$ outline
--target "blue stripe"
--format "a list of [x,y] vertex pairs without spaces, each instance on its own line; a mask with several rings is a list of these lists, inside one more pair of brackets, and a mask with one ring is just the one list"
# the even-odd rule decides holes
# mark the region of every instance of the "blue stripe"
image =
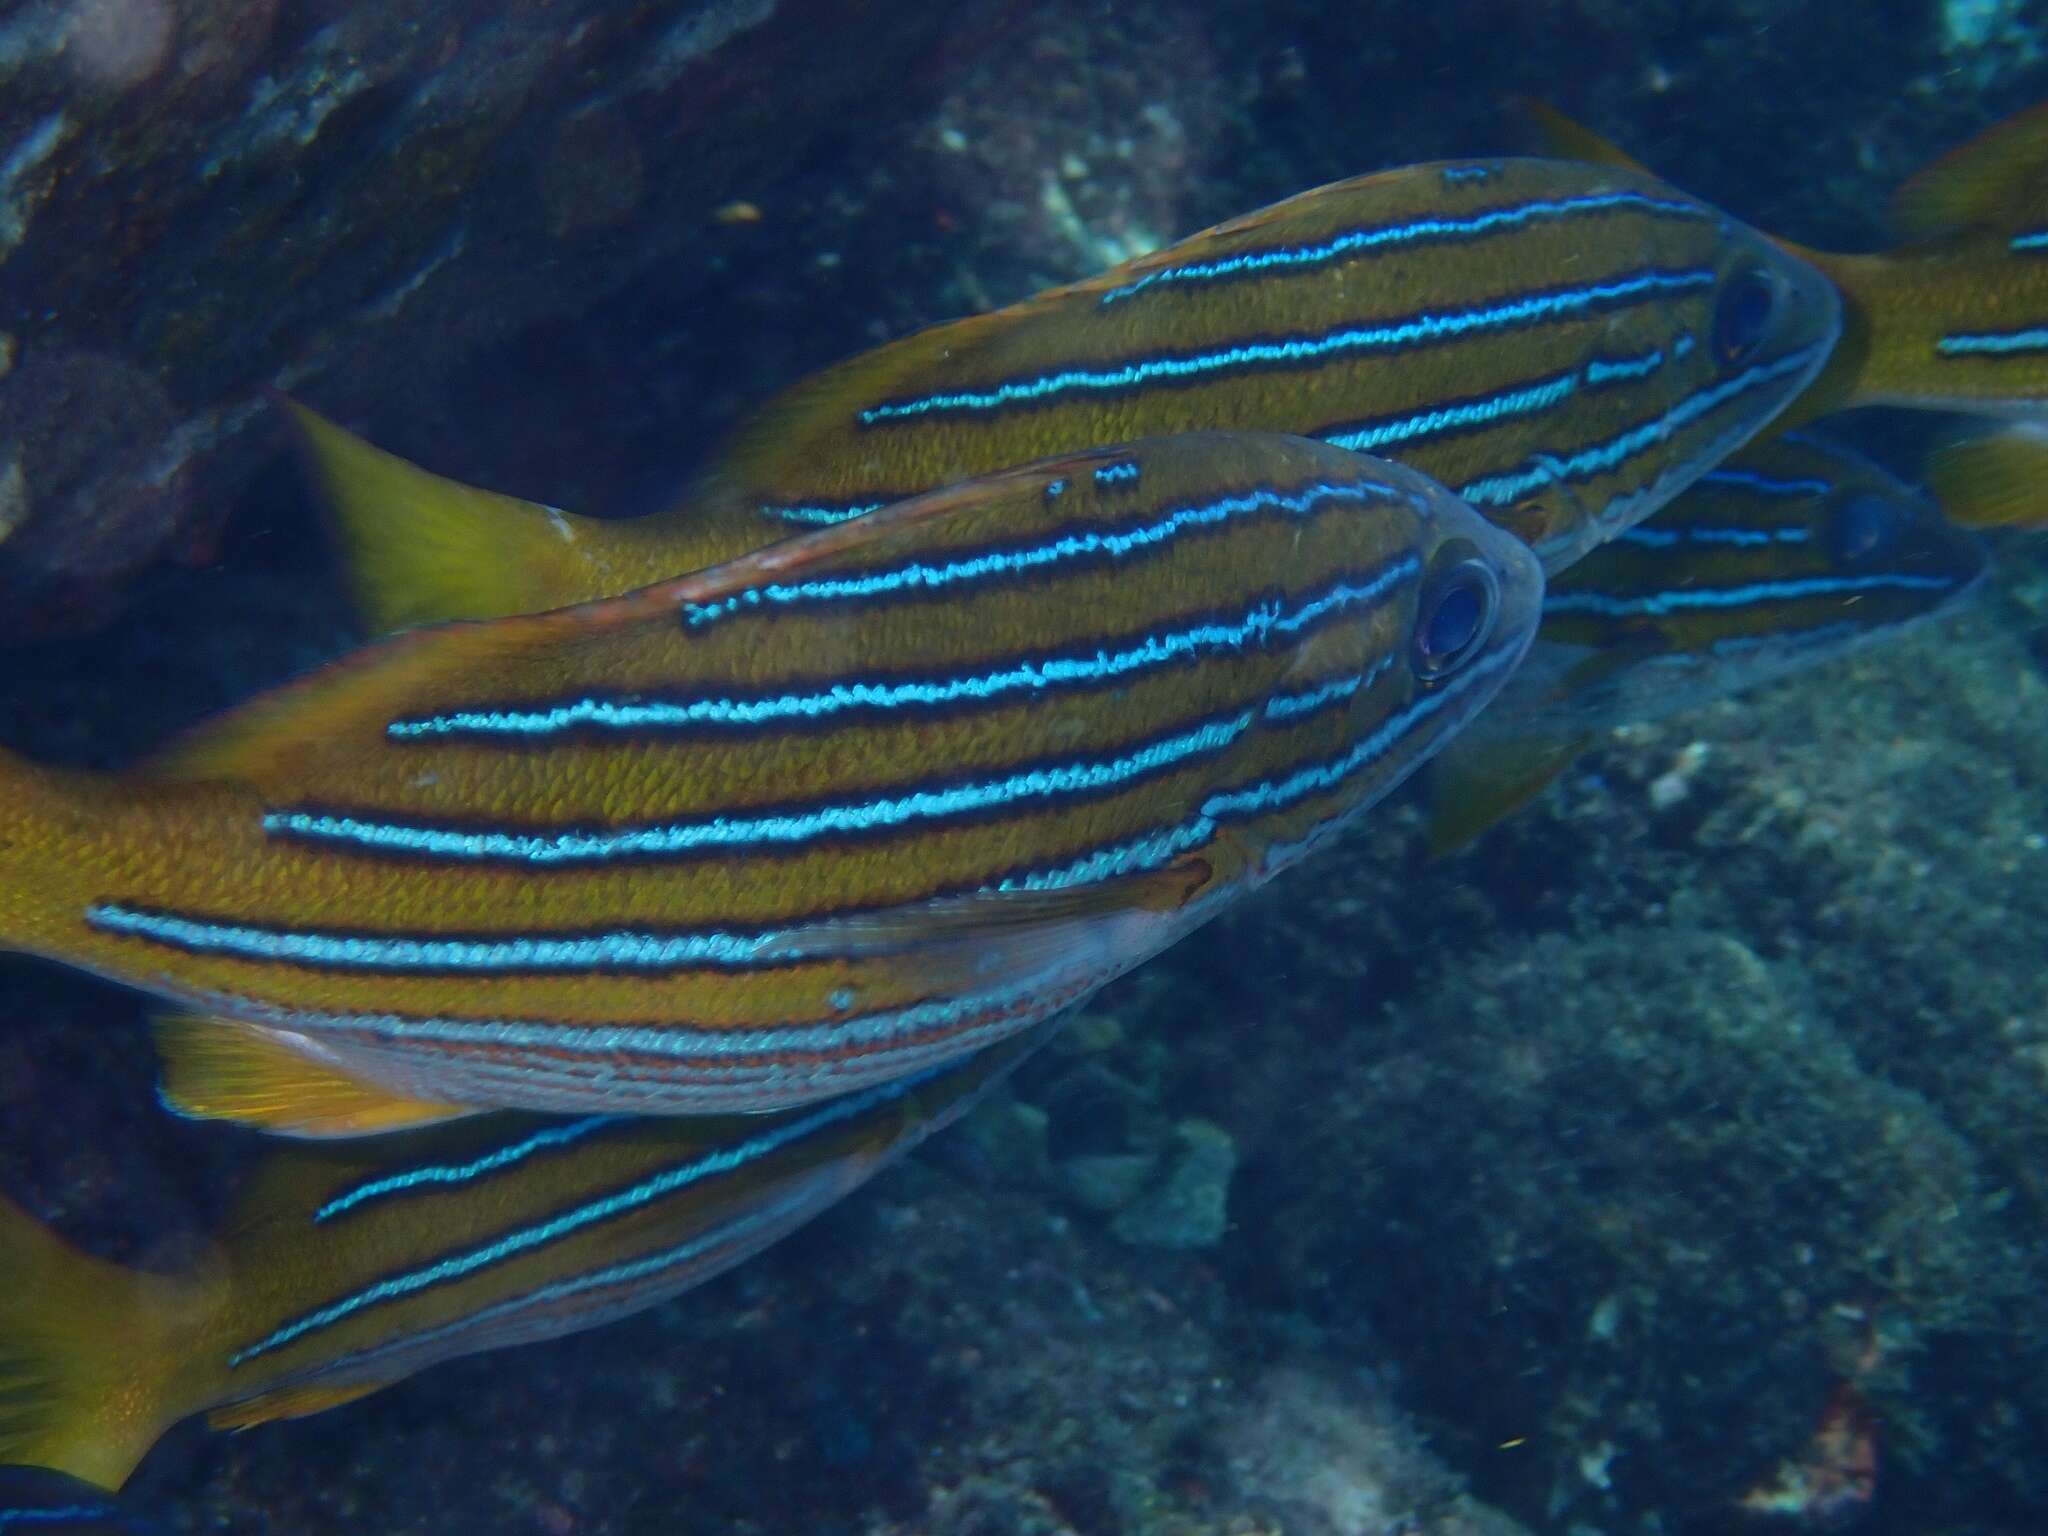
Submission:
[[1439,174],[1441,183],[1446,186],[1481,183],[1491,179],[1497,172],[1497,168],[1485,165],[1445,167]]
[[[1156,285],[1214,281],[1254,276],[1277,270],[1315,267],[1368,251],[1412,244],[1463,240],[1534,222],[1628,209],[1697,220],[1710,215],[1708,210],[1696,204],[1632,191],[1552,199],[1539,199],[1463,215],[1426,215],[1404,223],[1347,230],[1319,242],[1253,250],[1156,271],[1106,292],[1100,302],[1105,307]],[[1446,169],[1440,176],[1447,185],[1457,178],[1477,180],[1491,174],[1491,168]]]
[[1769,476],[1759,472],[1724,467],[1709,471],[1700,478],[1700,484],[1738,488],[1772,498],[1799,499],[1826,495],[1836,489],[1832,482],[1818,478],[1784,478]]
[[907,592],[926,593],[950,586],[1013,577],[1068,561],[1089,558],[1118,559],[1142,549],[1165,544],[1186,530],[1220,525],[1239,517],[1271,511],[1304,516],[1325,499],[1357,503],[1393,499],[1393,491],[1375,482],[1360,481],[1347,483],[1317,482],[1290,492],[1259,488],[1211,502],[1180,508],[1151,523],[1115,532],[1068,532],[1043,543],[980,552],[937,564],[922,561],[851,576],[792,583],[769,583],[743,590],[712,603],[682,605],[684,621],[695,628],[751,607],[869,599]]
[[1297,693],[1276,695],[1268,700],[1263,712],[1268,720],[1295,720],[1314,713],[1326,707],[1349,699],[1361,691],[1368,689],[1392,667],[1395,657],[1389,654],[1364,671],[1334,680],[1317,688]]
[[1585,367],[1585,379],[1588,386],[1595,387],[1618,380],[1635,381],[1655,373],[1664,363],[1664,355],[1660,348],[1632,358],[1594,358]]
[[63,1522],[104,1521],[120,1516],[120,1507],[113,1503],[102,1503],[30,1508],[0,1509],[0,1532],[12,1526],[47,1525]]
[[1880,590],[1943,591],[1955,585],[1950,579],[1894,574],[1857,577],[1814,578],[1758,583],[1724,589],[1688,589],[1625,599],[1592,592],[1564,592],[1545,597],[1545,612],[1587,612],[1609,617],[1656,616],[1685,610],[1734,608],[1754,603],[1843,595]]
[[1667,441],[1673,434],[1751,390],[1809,367],[1818,349],[1808,346],[1768,364],[1754,366],[1716,385],[1694,392],[1661,414],[1609,438],[1562,457],[1548,454],[1531,455],[1529,468],[1471,480],[1458,491],[1463,498],[1481,506],[1508,506],[1553,484],[1614,471],[1643,450]]
[[1570,372],[1483,396],[1443,404],[1427,411],[1322,430],[1316,434],[1329,444],[1355,452],[1381,452],[1387,448],[1458,431],[1492,426],[1503,420],[1537,414],[1555,407],[1576,393],[1578,375]]
[[868,514],[890,503],[881,501],[863,503],[827,504],[804,504],[785,506],[763,505],[757,509],[761,515],[799,526],[830,526],[849,521]]
[[774,929],[746,936],[715,931],[665,933],[624,930],[582,935],[494,939],[306,932],[226,923],[105,903],[87,909],[86,922],[102,931],[135,937],[196,953],[333,968],[399,972],[450,971],[478,973],[607,970],[663,972],[696,967],[738,967],[758,963],[780,965],[801,957],[787,945],[787,932]]
[[1762,530],[1707,526],[1672,528],[1651,524],[1634,526],[1617,536],[1617,541],[1650,548],[1671,548],[1683,543],[1713,546],[1748,547],[1800,544],[1810,542],[1812,531],[1801,526]]
[[1951,333],[1940,338],[1936,345],[1936,352],[1941,356],[1999,355],[2048,349],[2048,327],[2035,326],[2016,330],[1976,333]]
[[1331,613],[1362,603],[1377,603],[1419,572],[1419,561],[1410,554],[1358,584],[1341,582],[1294,610],[1269,601],[1230,621],[1212,622],[1143,637],[1122,649],[1016,659],[998,669],[961,676],[893,681],[839,682],[814,692],[748,697],[719,697],[661,701],[596,697],[531,709],[468,710],[389,724],[386,734],[395,739],[459,735],[545,737],[586,727],[620,731],[706,727],[748,728],[780,721],[815,721],[851,711],[941,707],[1063,687],[1097,685],[1216,652],[1263,646],[1271,636],[1293,634]]
[[430,1164],[366,1181],[324,1202],[312,1215],[316,1226],[362,1205],[394,1194],[472,1183],[480,1177],[514,1166],[543,1151],[572,1146],[597,1130],[624,1123],[623,1116],[591,1116],[561,1124],[548,1126],[518,1141],[462,1164]]
[[[622,1262],[504,1299],[433,1327],[399,1336],[369,1348],[345,1352],[318,1368],[322,1379],[397,1355],[408,1355],[448,1339],[535,1308],[550,1307],[588,1292],[641,1284],[690,1265],[714,1250],[754,1243],[757,1235],[767,1229],[771,1235],[751,1252],[816,1212],[819,1198],[813,1189],[799,1188],[795,1193],[725,1221],[686,1241],[634,1260]],[[549,1337],[589,1325],[577,1321],[551,1331]],[[636,1292],[636,1301],[659,1289],[647,1286]]]
[[436,858],[555,866],[637,856],[663,857],[766,846],[791,846],[827,836],[875,832],[917,822],[951,820],[1025,802],[1118,791],[1151,775],[1226,749],[1248,726],[1253,716],[1248,712],[1210,721],[1112,758],[1087,759],[1021,771],[996,779],[932,789],[914,789],[868,801],[829,804],[803,810],[605,831],[479,831],[395,822],[372,822],[345,815],[303,811],[267,813],[262,828],[272,835]]
[[928,1071],[831,1100],[817,1109],[729,1147],[722,1148],[541,1221],[511,1230],[496,1240],[453,1255],[435,1263],[387,1277],[283,1325],[260,1340],[230,1355],[227,1364],[234,1369],[369,1307],[396,1300],[453,1281],[553,1243],[593,1225],[621,1216],[711,1177],[733,1172],[778,1150],[905,1095],[937,1075]]
[[1311,796],[1333,790],[1386,755],[1418,727],[1481,680],[1520,658],[1520,648],[1497,648],[1483,655],[1441,687],[1420,695],[1403,710],[1391,716],[1345,752],[1322,763],[1305,766],[1278,780],[1269,779],[1212,795],[1202,806],[1202,816],[1218,821],[1270,814]]
[[1140,477],[1140,467],[1135,461],[1125,460],[1101,466],[1094,470],[1093,477],[1100,484],[1106,486],[1119,483],[1135,483]]
[[858,419],[864,424],[929,415],[984,413],[1017,403],[1042,403],[1068,393],[1122,391],[1158,382],[1198,381],[1207,376],[1264,365],[1295,365],[1366,352],[1389,351],[1539,323],[1580,318],[1597,310],[1714,286],[1717,274],[1710,268],[1644,270],[1610,282],[1539,292],[1467,309],[1428,312],[1372,325],[1347,327],[1319,335],[1243,343],[1210,351],[1163,355],[1097,369],[1077,368],[1001,383],[984,390],[938,393],[862,409]]
[[2016,235],[2009,241],[2009,249],[2015,253],[2041,250],[2048,250],[2048,231],[2035,231]]

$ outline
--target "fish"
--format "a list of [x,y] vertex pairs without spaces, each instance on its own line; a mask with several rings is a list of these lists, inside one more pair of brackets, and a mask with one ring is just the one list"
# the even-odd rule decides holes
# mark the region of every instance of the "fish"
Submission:
[[1084,998],[1331,840],[1472,717],[1517,664],[1538,623],[1543,575],[1528,548],[1413,471],[1303,438],[1196,433],[1066,456],[952,487],[627,596],[543,613],[411,629],[239,707],[156,759],[117,777],[74,775],[0,757],[0,941],[170,1000],[162,1095],[175,1109],[307,1136],[371,1134],[479,1108],[700,1114],[785,1107],[864,1086],[988,1044]]
[[1801,431],[1751,445],[1707,475],[1671,507],[1581,561],[1549,584],[1537,640],[1524,664],[1479,719],[1430,764],[1427,777],[1430,850],[1439,855],[1461,847],[1538,794],[1606,730],[1663,718],[1804,670],[1947,613],[1981,587],[1988,565],[1982,541],[1950,523],[1931,497],[1857,452],[1817,433]]
[[1400,462],[1445,485],[1532,546],[1551,573],[1657,508],[1762,427],[1824,367],[1840,331],[1836,289],[1811,264],[1644,172],[1528,158],[1422,164],[1327,185],[1215,227],[1090,279],[888,343],[798,384],[744,423],[677,506],[644,518],[606,521],[454,487],[421,508],[375,492],[408,486],[400,465],[352,459],[356,482],[330,475],[342,542],[374,631],[448,618],[481,618],[607,596],[740,555],[798,530],[837,523],[915,494],[1039,458],[1162,433],[1243,429],[1295,433]]
[[965,1112],[1064,1022],[1056,1018],[980,1052],[799,1110],[697,1118],[488,1116],[364,1142],[272,1142],[204,1251],[182,1272],[135,1271],[81,1252],[0,1196],[0,1456],[117,1490],[169,1426],[202,1412],[216,1428],[238,1429],[319,1412],[378,1391],[440,1361],[590,1329],[666,1301],[741,1263],[833,1205]]
[[[1926,168],[1900,187],[1892,200],[1892,224],[1902,237],[1896,249],[1871,254],[1831,253],[1770,235],[1779,249],[1825,273],[1843,297],[1842,339],[1825,366],[1774,425],[1783,431],[1841,410],[1876,405],[1992,416],[2038,416],[2048,410],[2048,103],[2005,120]],[[1548,149],[1591,163],[1648,174],[1633,157],[1547,105],[1524,98],[1517,103]]]

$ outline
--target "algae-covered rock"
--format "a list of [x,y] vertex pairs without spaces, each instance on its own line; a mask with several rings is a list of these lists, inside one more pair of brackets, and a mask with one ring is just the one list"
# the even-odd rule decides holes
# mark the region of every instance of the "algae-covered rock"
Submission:
[[1832,1394],[1849,1382],[1884,1415],[1910,1401],[1917,1366],[1942,1340],[1997,1324],[2001,1312],[1986,1189],[1969,1148],[1919,1097],[1870,1074],[1818,1015],[1801,979],[1725,936],[1643,927],[1575,941],[1550,936],[1507,949],[1428,988],[1391,1018],[1382,1058],[1348,1069],[1299,1164],[1295,1191],[1251,1218],[1299,1302],[1318,1315],[1368,1318],[1406,1369],[1415,1405],[1483,1491],[1530,1518],[1612,1519],[1624,1511],[1686,1522],[1723,1511],[1806,1441]]

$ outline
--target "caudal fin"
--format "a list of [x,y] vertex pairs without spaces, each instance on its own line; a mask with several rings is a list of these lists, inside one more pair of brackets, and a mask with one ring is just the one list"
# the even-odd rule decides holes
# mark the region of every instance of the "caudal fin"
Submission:
[[165,1429],[188,1410],[179,1403],[180,1341],[191,1338],[209,1306],[208,1285],[194,1278],[152,1275],[99,1260],[77,1250],[5,1198],[0,1196],[0,1462],[56,1469],[108,1489],[118,1488]]

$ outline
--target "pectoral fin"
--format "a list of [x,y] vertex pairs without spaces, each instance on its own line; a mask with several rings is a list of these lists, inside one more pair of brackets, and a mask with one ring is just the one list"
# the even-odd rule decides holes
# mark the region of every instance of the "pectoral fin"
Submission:
[[156,1037],[162,1065],[159,1094],[166,1107],[189,1118],[231,1120],[277,1134],[308,1138],[353,1137],[412,1128],[474,1113],[465,1107],[409,1100],[353,1078],[335,1067],[292,1048],[284,1036],[233,1021],[176,1014],[156,1021]]
[[1967,437],[1942,445],[1930,455],[1923,473],[1927,484],[1948,520],[1971,528],[2010,527],[2038,529],[2048,525],[2048,429],[2036,423],[2025,423]]
[[1426,778],[1428,798],[1427,847],[1432,858],[1456,852],[1533,799],[1560,775],[1590,743],[1584,733],[1549,736],[1526,736],[1471,744],[1455,739],[1429,765]]

